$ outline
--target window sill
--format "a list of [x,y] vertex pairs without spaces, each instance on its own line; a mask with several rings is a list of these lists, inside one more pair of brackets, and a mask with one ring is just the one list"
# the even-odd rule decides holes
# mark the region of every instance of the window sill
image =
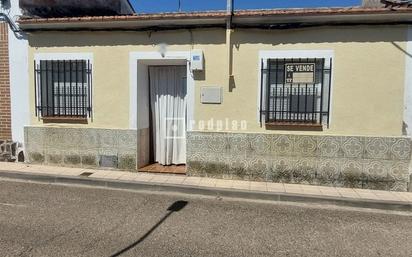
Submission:
[[303,123],[283,122],[270,122],[265,124],[266,129],[277,130],[292,130],[311,131],[323,131],[323,125],[321,124]]
[[77,124],[88,124],[88,120],[87,118],[79,117],[60,117],[56,116],[56,117],[42,117],[43,123],[60,123]]

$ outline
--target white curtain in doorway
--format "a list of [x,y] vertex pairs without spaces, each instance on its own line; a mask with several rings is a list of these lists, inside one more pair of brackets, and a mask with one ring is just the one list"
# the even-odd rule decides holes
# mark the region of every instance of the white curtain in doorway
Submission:
[[155,161],[163,165],[182,164],[186,163],[186,74],[186,66],[153,66],[149,68],[150,92],[150,98],[152,121],[153,138]]

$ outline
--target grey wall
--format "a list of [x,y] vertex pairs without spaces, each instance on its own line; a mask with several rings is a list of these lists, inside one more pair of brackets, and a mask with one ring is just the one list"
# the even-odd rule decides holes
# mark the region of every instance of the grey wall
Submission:
[[[335,136],[282,135],[249,133],[188,132],[187,145],[187,171],[189,175],[203,176],[220,178],[309,184],[400,191],[407,191],[410,178],[409,168],[411,157],[411,139],[404,137],[381,137]],[[102,156],[113,156],[118,160],[115,168],[135,171],[140,162],[147,162],[148,149],[139,146],[142,138],[147,138],[147,130],[90,129],[80,128],[61,128],[29,126],[25,128],[25,143],[28,162],[62,166],[95,168],[100,166]]]
[[192,175],[222,178],[309,184],[401,191],[407,191],[409,180],[409,165],[411,157],[411,140],[407,138],[379,137],[283,135],[240,133],[190,132],[188,136],[188,174]]
[[150,105],[149,98],[150,100],[149,93],[149,86],[148,69],[148,65],[138,63],[137,67],[138,71],[137,72],[137,111],[138,109],[137,118],[137,129],[145,129],[150,127],[149,110],[150,110],[149,103]]
[[112,168],[127,170],[135,170],[137,165],[137,161],[136,157],[138,156],[137,147],[138,143],[137,130],[102,129],[88,128],[61,128],[29,126],[25,128],[25,146],[27,162],[32,163],[77,167],[83,167],[94,168],[101,167],[102,161],[104,166],[110,167],[109,160],[114,159],[114,164]]

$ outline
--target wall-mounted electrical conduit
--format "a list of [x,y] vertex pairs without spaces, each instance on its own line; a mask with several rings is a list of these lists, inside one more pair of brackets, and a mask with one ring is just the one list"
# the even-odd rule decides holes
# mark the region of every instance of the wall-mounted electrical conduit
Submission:
[[20,29],[12,20],[7,14],[0,12],[0,21],[4,21],[8,23],[12,31],[16,36],[16,37],[20,38],[21,36],[22,31]]

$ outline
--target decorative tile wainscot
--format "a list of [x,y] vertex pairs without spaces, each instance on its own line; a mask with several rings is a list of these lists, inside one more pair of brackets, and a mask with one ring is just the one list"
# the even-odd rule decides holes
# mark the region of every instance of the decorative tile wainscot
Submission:
[[411,158],[411,139],[403,137],[371,137],[349,136],[320,136],[238,133],[190,132],[187,139],[188,149],[188,174],[194,176],[201,176],[221,178],[308,184],[401,191],[407,191],[409,180],[409,165]]
[[27,158],[29,163],[34,163],[75,167],[82,167],[93,168],[102,167],[126,170],[136,170],[138,151],[137,147],[138,143],[137,130],[107,129],[85,128],[74,128],[40,127],[30,126],[25,128],[25,145]]

